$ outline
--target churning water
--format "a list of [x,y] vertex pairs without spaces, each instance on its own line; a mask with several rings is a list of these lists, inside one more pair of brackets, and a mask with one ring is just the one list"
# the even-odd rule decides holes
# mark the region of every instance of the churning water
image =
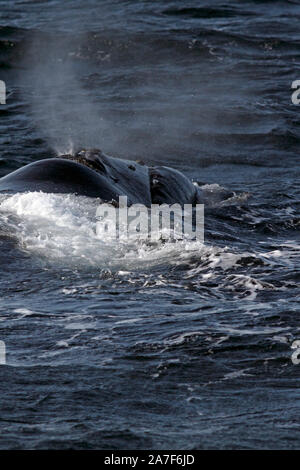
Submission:
[[299,448],[300,430],[299,381],[300,365],[292,361],[293,342],[300,339],[299,315],[300,277],[299,108],[291,103],[291,82],[300,77],[299,1],[198,2],[194,1],[31,1],[0,1],[0,78],[7,84],[7,105],[0,105],[0,176],[23,165],[79,146],[98,147],[115,156],[178,168],[201,186],[209,201],[205,213],[205,244],[195,241],[158,241],[99,239],[95,231],[97,200],[71,195],[31,193],[0,196],[0,340],[6,344],[6,365],[0,365],[1,412],[0,417],[0,448],[105,449]]

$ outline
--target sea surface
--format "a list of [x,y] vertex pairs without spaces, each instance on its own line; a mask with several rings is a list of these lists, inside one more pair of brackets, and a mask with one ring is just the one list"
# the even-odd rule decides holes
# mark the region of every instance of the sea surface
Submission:
[[0,340],[6,343],[6,364],[0,365],[0,449],[295,449],[300,447],[300,369],[294,342],[300,339],[300,186],[300,107],[291,103],[292,82],[300,78],[300,1],[154,1],[88,0],[50,1],[0,0],[0,77],[7,85],[7,104],[0,106],[0,177],[31,162],[83,147],[98,147],[109,155],[179,168],[210,195],[210,204],[205,209],[205,242],[182,240],[178,242],[100,239],[95,234],[97,200],[69,195],[30,193],[0,196]]

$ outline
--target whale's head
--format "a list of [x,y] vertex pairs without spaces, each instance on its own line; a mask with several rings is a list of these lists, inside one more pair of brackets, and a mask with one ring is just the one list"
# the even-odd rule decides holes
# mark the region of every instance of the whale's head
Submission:
[[71,160],[84,166],[92,170],[102,177],[103,184],[107,182],[121,195],[127,195],[129,203],[142,203],[149,207],[151,203],[149,168],[137,162],[112,157],[107,155],[100,149],[91,148],[89,149],[81,149],[71,154],[64,154],[59,156],[59,159],[66,160]]

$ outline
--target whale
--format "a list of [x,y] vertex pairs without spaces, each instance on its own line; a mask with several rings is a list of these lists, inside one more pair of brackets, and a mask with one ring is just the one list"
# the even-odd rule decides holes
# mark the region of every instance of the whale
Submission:
[[120,196],[126,196],[128,205],[137,204],[142,204],[149,208],[153,204],[181,204],[179,205],[190,204],[194,205],[200,202],[199,188],[193,184],[191,180],[178,170],[164,166],[149,167],[142,163],[109,156],[98,149],[82,149],[73,154],[64,154],[57,157],[42,159],[26,165],[14,171],[0,179],[0,193],[14,194],[12,193],[41,191],[47,193],[58,193],[62,194],[69,193],[82,196],[98,198],[103,202],[117,204]]

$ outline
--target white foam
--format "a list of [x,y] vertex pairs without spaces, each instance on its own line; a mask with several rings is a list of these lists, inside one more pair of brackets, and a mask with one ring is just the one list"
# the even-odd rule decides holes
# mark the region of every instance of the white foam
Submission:
[[[182,274],[184,280],[196,279],[198,283],[207,281],[220,274],[220,268],[226,275],[218,281],[224,287],[229,290],[247,291],[248,300],[255,297],[259,291],[266,288],[273,289],[272,285],[246,275],[234,272],[235,267],[240,268],[240,260],[244,257],[251,256],[256,257],[260,255],[248,253],[233,253],[226,247],[222,248],[203,244],[197,241],[190,241],[180,240],[175,243],[162,241],[149,242],[132,238],[118,239],[112,238],[107,232],[101,238],[97,236],[96,229],[97,219],[95,214],[100,200],[71,195],[49,194],[38,192],[29,192],[6,197],[0,197],[0,221],[14,234],[22,248],[31,254],[56,265],[62,265],[67,268],[80,267],[95,267],[99,271],[116,272],[123,277],[129,276],[135,271],[140,272],[158,266],[180,266],[185,263],[190,264],[190,268]],[[287,247],[279,246],[280,252],[271,252],[262,256],[266,262],[271,264]],[[76,292],[76,287],[62,291],[66,295],[70,295]],[[156,283],[164,285],[165,280],[158,278]],[[149,280],[145,279],[145,287]]]
[[165,243],[159,241],[152,243],[132,238],[118,239],[113,238],[107,233],[98,238],[96,231],[96,211],[100,200],[71,195],[49,194],[38,192],[15,194],[0,201],[0,218],[17,238],[20,244],[26,251],[39,256],[47,260],[74,266],[83,265],[116,270],[126,273],[142,266],[144,267],[167,263],[178,258],[178,255],[189,256],[191,251],[196,252],[204,248],[202,244],[194,241],[189,242]]

